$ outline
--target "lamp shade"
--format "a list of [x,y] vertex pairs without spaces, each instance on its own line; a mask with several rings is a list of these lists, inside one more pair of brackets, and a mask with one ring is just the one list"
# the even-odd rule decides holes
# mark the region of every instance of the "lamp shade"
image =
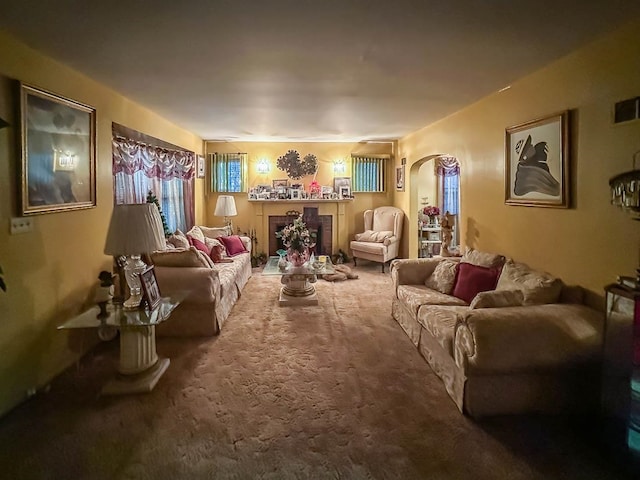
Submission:
[[232,216],[236,216],[237,212],[234,197],[227,195],[220,195],[217,200],[214,216],[223,216],[227,217]]
[[155,204],[145,203],[143,204],[128,204],[116,205],[113,210],[106,240],[104,253],[108,255],[138,255],[165,248],[164,232],[161,218],[158,209]]

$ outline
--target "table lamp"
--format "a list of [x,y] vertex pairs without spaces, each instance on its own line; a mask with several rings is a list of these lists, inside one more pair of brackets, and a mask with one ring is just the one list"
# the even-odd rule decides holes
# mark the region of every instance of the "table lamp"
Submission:
[[139,276],[148,266],[141,259],[142,254],[165,248],[165,243],[162,222],[158,209],[155,204],[145,203],[143,204],[128,204],[116,205],[113,210],[104,250],[104,254],[116,256],[126,256],[124,267],[124,273],[130,292],[130,296],[123,304],[125,309],[135,309],[139,307],[142,298],[141,283]]
[[218,195],[214,216],[225,216],[225,226],[227,226],[229,230],[229,234],[232,234],[233,232],[231,219],[229,217],[237,215],[237,212],[234,197],[229,195]]

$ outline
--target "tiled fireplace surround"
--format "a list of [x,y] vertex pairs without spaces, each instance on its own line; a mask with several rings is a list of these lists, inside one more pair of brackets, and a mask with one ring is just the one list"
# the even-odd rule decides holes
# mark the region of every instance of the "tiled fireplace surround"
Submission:
[[350,231],[350,223],[352,199],[341,199],[339,200],[300,201],[282,200],[249,200],[248,203],[252,214],[260,249],[273,256],[279,247],[278,240],[275,236],[276,231],[291,223],[295,217],[294,211],[301,212],[309,228],[317,230],[320,236],[319,249],[315,254],[335,254],[340,249],[347,250]]
[[[312,235],[315,231],[317,235],[315,250],[315,255],[326,254],[330,255],[332,251],[333,226],[332,215],[318,215],[318,207],[304,207],[303,212],[303,220]],[[276,237],[276,233],[283,229],[286,225],[291,224],[298,215],[294,213],[282,215],[268,215],[268,221],[269,227],[268,231],[269,245],[269,256],[277,255],[275,251],[282,247]]]

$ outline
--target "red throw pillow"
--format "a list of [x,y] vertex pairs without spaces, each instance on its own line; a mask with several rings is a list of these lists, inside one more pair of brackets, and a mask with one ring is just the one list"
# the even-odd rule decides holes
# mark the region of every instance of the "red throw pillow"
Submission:
[[190,236],[187,236],[189,243],[197,249],[203,252],[208,256],[210,256],[210,250],[205,243],[204,243],[197,239]]
[[452,295],[465,301],[469,304],[478,293],[495,289],[500,273],[501,268],[490,268],[479,266],[464,262],[458,264],[456,277]]
[[223,243],[227,251],[227,255],[231,257],[239,254],[247,252],[247,251],[242,241],[238,235],[233,235],[229,236],[223,236],[216,238]]

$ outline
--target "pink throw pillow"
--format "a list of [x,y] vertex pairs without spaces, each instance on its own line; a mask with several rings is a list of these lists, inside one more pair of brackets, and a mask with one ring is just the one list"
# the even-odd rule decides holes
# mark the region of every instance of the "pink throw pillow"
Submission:
[[190,244],[207,255],[208,256],[210,256],[211,251],[204,242],[201,241],[191,236],[187,236],[187,238]]
[[452,295],[463,300],[467,303],[471,303],[473,299],[478,293],[486,291],[494,290],[497,284],[501,269],[496,267],[492,268],[484,267],[462,262],[458,264],[457,273]]
[[218,238],[224,245],[227,251],[227,255],[231,257],[239,254],[247,252],[247,251],[242,241],[238,235],[233,235],[229,236],[223,236]]

